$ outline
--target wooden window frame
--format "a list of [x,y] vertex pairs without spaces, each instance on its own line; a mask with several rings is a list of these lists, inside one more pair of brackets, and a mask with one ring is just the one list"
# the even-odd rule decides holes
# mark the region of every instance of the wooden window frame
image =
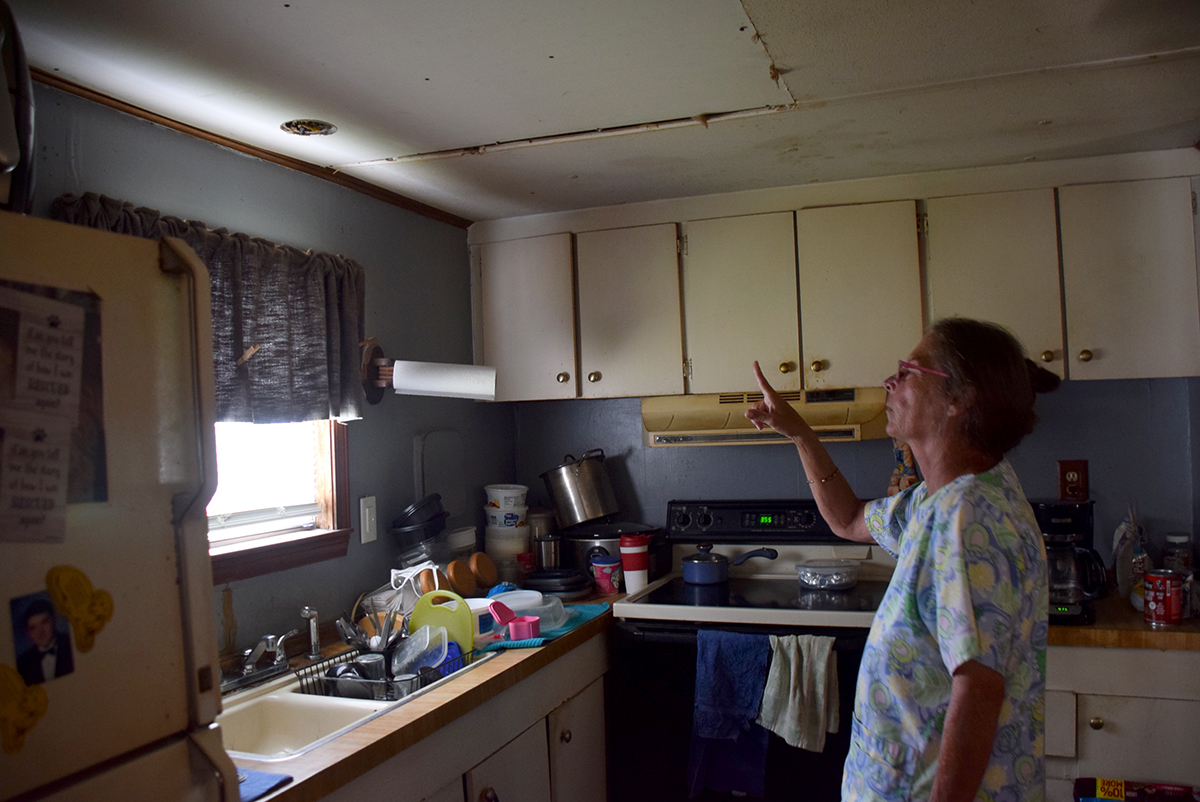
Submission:
[[318,451],[318,503],[322,510],[317,519],[318,529],[267,535],[239,543],[216,543],[209,546],[214,586],[346,556],[352,530],[349,488],[348,447],[346,424],[335,421],[318,421],[317,447]]

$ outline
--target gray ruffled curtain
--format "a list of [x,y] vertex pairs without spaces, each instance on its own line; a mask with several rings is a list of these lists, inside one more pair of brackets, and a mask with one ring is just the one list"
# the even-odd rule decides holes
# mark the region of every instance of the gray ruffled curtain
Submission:
[[348,420],[361,417],[365,399],[360,377],[359,345],[364,339],[364,270],[358,263],[341,256],[303,251],[223,229],[210,230],[201,222],[183,220],[92,193],[79,197],[68,194],[54,200],[52,215],[60,221],[145,238],[176,236],[191,245],[210,272],[218,420],[226,422],[282,423],[324,419]]

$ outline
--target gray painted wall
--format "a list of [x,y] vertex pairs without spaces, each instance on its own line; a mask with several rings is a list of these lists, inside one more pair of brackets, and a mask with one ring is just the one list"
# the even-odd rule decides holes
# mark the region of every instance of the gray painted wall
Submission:
[[[1087,459],[1091,497],[1096,500],[1096,550],[1108,561],[1113,532],[1133,502],[1156,555],[1168,531],[1193,530],[1193,462],[1198,452],[1191,420],[1200,418],[1195,379],[1064,382],[1057,392],[1038,397],[1039,426],[1009,457],[1029,497],[1057,497],[1057,459]],[[649,448],[641,444],[639,403],[635,398],[604,401],[559,401],[517,404],[517,478],[531,488],[532,503],[548,506],[548,495],[540,475],[560,464],[567,453],[577,457],[587,449],[602,448],[621,510],[620,519],[664,526],[667,501],[677,498],[812,498],[795,449],[787,445]],[[860,498],[884,496],[894,463],[890,439],[829,445],[830,453]],[[898,357],[907,354],[907,347],[899,347]]]
[[[465,232],[323,181],[179,133],[35,83],[38,169],[34,214],[47,217],[51,200],[63,193],[96,192],[174,215],[300,247],[344,254],[362,264],[366,271],[366,333],[379,339],[388,357],[466,363],[471,361],[469,270]],[[389,395],[348,427],[353,527],[358,528],[358,498],[376,495],[381,534],[378,541],[363,546],[353,534],[348,557],[234,583],[229,587],[232,617],[223,613],[222,588],[213,590],[218,626],[236,626],[236,646],[244,649],[265,633],[278,634],[303,624],[298,612],[304,604],[316,607],[323,621],[351,608],[359,594],[385,584],[398,548],[386,531],[388,523],[415,500],[413,448],[415,435],[434,429],[456,429],[466,443],[463,480],[472,504],[448,525],[482,525],[483,484],[511,480],[514,467],[514,425],[511,405]]]

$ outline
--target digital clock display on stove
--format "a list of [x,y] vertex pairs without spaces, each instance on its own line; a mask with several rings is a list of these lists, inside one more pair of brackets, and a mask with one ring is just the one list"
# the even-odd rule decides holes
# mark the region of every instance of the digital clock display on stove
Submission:
[[786,514],[782,512],[764,513],[758,513],[746,513],[743,522],[743,526],[758,528],[782,528],[786,526]]

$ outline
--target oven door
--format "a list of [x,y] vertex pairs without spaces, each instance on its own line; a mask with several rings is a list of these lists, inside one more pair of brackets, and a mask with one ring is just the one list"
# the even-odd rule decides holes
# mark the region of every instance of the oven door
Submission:
[[[824,752],[816,753],[791,747],[771,733],[768,751],[765,800],[839,800],[843,766],[848,750],[857,674],[867,636],[867,628],[817,627],[615,619],[609,632],[612,661],[606,680],[608,751],[610,798],[624,802],[688,800],[686,773],[690,748],[696,672],[697,632],[700,628],[759,634],[792,635],[806,634],[834,636],[838,667],[839,707],[839,732],[827,735]],[[698,800],[732,799],[731,795],[705,791]]]

